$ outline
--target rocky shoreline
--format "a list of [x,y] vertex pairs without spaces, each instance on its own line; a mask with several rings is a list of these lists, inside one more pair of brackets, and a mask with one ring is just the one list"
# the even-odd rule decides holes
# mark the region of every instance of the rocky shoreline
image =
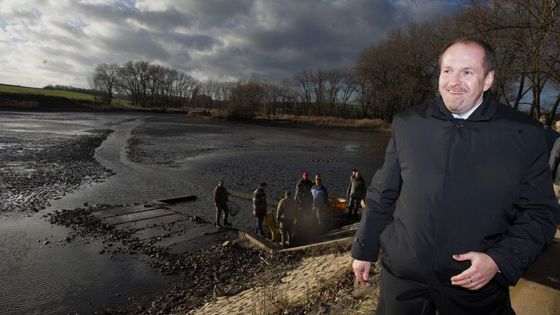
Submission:
[[[104,247],[99,253],[113,256],[121,254],[139,255],[154,269],[167,275],[178,275],[177,280],[169,291],[163,293],[147,305],[129,299],[129,304],[118,309],[106,309],[105,313],[142,314],[155,314],[184,313],[194,309],[220,296],[233,295],[244,290],[279,281],[290,270],[296,267],[301,261],[302,253],[286,253],[272,255],[253,247],[248,243],[237,239],[225,241],[224,243],[194,252],[188,252],[180,255],[168,254],[164,248],[154,245],[157,237],[146,243],[132,236],[135,231],[131,229],[126,231],[116,229],[91,214],[93,212],[109,208],[118,208],[124,205],[97,205],[70,210],[62,210],[44,215],[47,221],[53,224],[63,225],[73,230],[66,239],[67,242],[95,238],[101,241]],[[191,220],[206,224],[200,218],[192,216]]]

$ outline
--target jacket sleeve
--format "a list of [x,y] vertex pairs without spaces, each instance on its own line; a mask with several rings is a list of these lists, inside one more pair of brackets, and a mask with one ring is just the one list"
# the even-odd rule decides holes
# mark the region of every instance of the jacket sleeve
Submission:
[[380,247],[379,236],[392,217],[395,203],[399,196],[402,182],[400,172],[400,168],[396,152],[394,137],[392,137],[389,142],[386,151],[384,164],[376,173],[368,190],[366,196],[366,208],[362,215],[362,219],[353,239],[351,254],[354,259],[373,262],[377,260]]
[[278,203],[276,211],[276,215],[275,217],[277,222],[278,222],[282,215],[284,211],[285,203],[286,202],[285,199],[283,199],[278,202]]
[[360,197],[361,199],[365,199],[367,191],[366,189],[366,185],[365,180],[362,180],[360,183],[360,191],[362,192]]
[[555,184],[558,179],[555,177],[557,177],[558,167],[560,163],[560,138],[558,138],[554,143],[554,144],[550,153],[549,164],[550,169],[552,174],[552,179]]
[[513,205],[519,213],[502,239],[486,252],[497,264],[501,273],[496,276],[500,283],[510,285],[514,284],[537,258],[541,252],[553,239],[559,217],[558,203],[555,197],[552,187],[550,170],[547,164],[548,154],[544,141],[532,141],[539,145],[528,152],[532,155],[520,184],[519,200]]

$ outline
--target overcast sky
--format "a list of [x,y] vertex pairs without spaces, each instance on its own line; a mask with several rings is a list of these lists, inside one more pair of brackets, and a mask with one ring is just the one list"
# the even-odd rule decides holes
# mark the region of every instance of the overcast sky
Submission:
[[188,73],[198,79],[228,80],[253,78],[277,81],[292,77],[294,73],[304,69],[351,67],[364,49],[386,36],[388,30],[409,20],[422,21],[454,12],[465,1],[455,0],[223,0],[89,0],[78,1],[56,0],[0,0],[0,83],[40,87],[50,84],[70,85],[78,87],[87,87],[87,77],[99,63],[113,63],[122,64],[130,60],[144,60],[163,65]]

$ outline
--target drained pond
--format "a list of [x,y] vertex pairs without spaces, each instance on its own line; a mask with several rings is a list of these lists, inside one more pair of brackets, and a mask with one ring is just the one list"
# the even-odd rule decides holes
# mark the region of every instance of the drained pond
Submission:
[[[235,244],[218,248],[210,247],[208,242],[219,243],[236,238],[234,233],[215,233],[209,230],[215,214],[212,191],[218,179],[223,179],[228,191],[251,195],[259,183],[267,182],[267,200],[277,201],[285,190],[293,190],[303,171],[320,175],[331,196],[344,197],[352,168],[361,169],[368,184],[382,162],[389,133],[370,130],[325,128],[275,123],[234,122],[191,119],[179,114],[109,113],[52,113],[0,112],[0,255],[0,309],[7,314],[54,313],[148,312],[151,308],[177,310],[175,303],[187,310],[204,302],[218,281],[232,291],[256,284],[253,274],[266,271],[266,266],[233,267],[226,264],[217,264],[213,261],[233,254],[240,261],[263,261],[261,254],[251,249],[237,248]],[[157,244],[164,244],[169,236],[178,234],[186,240],[196,233],[213,236],[176,249],[175,255],[158,251]],[[235,229],[254,231],[254,223],[250,203],[239,200],[240,212],[229,220]],[[183,196],[197,196],[177,213],[168,213],[174,209],[153,200],[171,199]],[[162,224],[148,231],[142,218],[150,214]],[[298,264],[297,254],[273,258],[280,264]],[[138,243],[138,238],[154,241]],[[130,219],[125,222],[118,221],[125,216]],[[183,219],[173,220],[180,214]]]

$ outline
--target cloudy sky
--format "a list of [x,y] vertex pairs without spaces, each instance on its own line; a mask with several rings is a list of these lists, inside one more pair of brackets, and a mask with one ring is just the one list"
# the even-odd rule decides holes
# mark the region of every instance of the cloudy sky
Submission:
[[255,78],[276,81],[292,77],[294,73],[304,69],[348,67],[354,65],[361,51],[386,36],[388,30],[409,20],[421,21],[453,12],[465,1],[455,0],[183,0],[85,0],[80,1],[58,0],[0,0],[0,83],[40,87],[50,84],[70,85],[78,87],[87,87],[87,77],[99,63],[113,63],[122,64],[130,60],[145,60],[186,72],[201,80],[207,79],[224,80]]

